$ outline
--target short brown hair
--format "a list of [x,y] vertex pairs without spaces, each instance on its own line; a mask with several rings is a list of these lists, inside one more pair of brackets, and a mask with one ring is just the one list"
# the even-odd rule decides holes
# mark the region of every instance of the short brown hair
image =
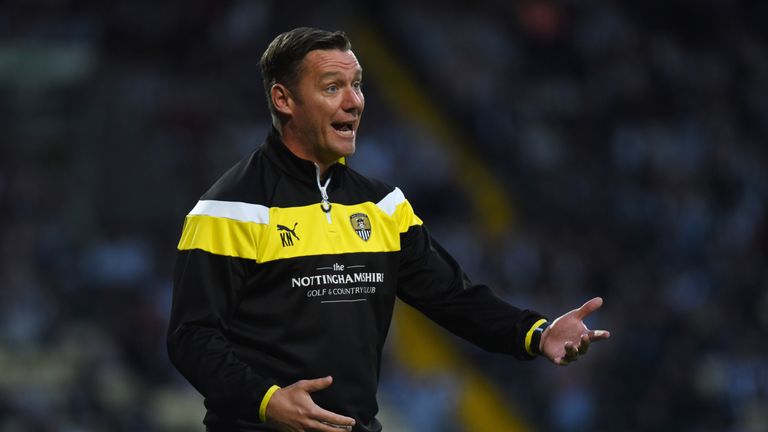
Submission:
[[346,51],[351,50],[351,43],[343,31],[329,31],[308,27],[299,27],[279,35],[271,42],[261,57],[260,64],[264,88],[269,109],[272,117],[273,125],[278,126],[278,115],[271,98],[271,89],[274,84],[281,83],[293,91],[301,75],[301,63],[308,52],[315,50],[330,50],[335,49]]

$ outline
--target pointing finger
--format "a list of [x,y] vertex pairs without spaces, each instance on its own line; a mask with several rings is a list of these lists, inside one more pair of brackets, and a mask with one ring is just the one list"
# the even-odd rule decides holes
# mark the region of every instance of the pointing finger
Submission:
[[299,381],[300,387],[309,393],[310,393],[324,389],[330,386],[333,380],[331,376],[327,376],[325,377],[316,379]]
[[583,319],[601,307],[603,303],[603,299],[600,297],[595,297],[584,304],[576,311],[576,315],[579,319]]

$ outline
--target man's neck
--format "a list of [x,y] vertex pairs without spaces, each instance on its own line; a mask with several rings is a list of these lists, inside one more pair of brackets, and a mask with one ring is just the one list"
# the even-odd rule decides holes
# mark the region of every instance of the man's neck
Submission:
[[325,162],[321,161],[317,155],[308,148],[309,146],[302,144],[302,142],[289,132],[290,133],[283,133],[281,139],[288,149],[296,156],[302,159],[313,162],[317,166],[319,167],[321,178],[325,178],[328,169],[337,162],[337,160],[333,160]]

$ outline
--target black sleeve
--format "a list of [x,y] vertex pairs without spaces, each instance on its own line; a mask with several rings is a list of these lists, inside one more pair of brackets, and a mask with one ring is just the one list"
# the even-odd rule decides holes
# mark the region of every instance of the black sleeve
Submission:
[[180,372],[206,399],[206,406],[218,416],[227,419],[241,418],[258,419],[259,406],[264,395],[274,382],[258,375],[246,364],[239,359],[227,340],[228,324],[233,313],[238,287],[243,286],[246,276],[246,263],[241,259],[216,255],[197,249],[178,251],[174,280],[173,302],[167,338],[167,347],[171,361]]
[[525,348],[526,333],[542,316],[535,311],[518,309],[496,296],[489,287],[472,283],[456,261],[431,237],[423,225],[413,225],[401,236],[401,253],[398,280],[398,297],[453,333],[488,351],[512,354],[519,359],[531,359]]

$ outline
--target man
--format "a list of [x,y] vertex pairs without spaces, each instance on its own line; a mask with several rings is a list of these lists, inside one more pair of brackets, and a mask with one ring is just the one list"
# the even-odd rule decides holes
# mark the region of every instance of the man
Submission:
[[449,254],[433,240],[400,190],[364,177],[342,163],[353,152],[364,103],[361,68],[344,33],[300,28],[277,36],[262,56],[261,69],[274,127],[262,146],[222,176],[188,214],[179,244],[168,346],[173,365],[206,397],[207,414],[204,421],[209,431],[378,431],[376,395],[382,349],[397,296],[449,330],[487,350],[529,359],[541,354],[557,364],[567,364],[586,352],[591,342],[609,337],[606,331],[589,331],[581,321],[603,303],[598,297],[550,323],[537,312],[521,310],[502,301],[485,286],[472,284]]

